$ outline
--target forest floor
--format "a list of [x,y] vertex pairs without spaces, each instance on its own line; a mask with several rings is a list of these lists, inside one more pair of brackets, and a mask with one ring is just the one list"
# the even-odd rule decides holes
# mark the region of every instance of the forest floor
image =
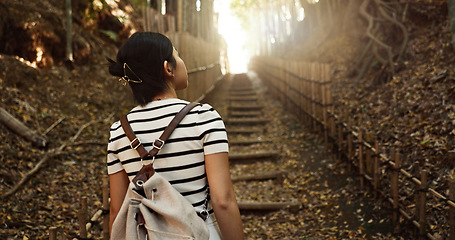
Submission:
[[[47,139],[47,148],[38,148],[0,124],[0,192],[2,196],[11,189],[45,158],[45,164],[13,194],[2,199],[0,206],[0,239],[46,239],[49,226],[58,227],[61,235],[69,238],[78,237],[78,212],[81,197],[88,197],[89,213],[93,213],[101,207],[101,178],[106,174],[105,157],[110,124],[135,105],[127,90],[108,74],[104,56],[115,57],[115,45],[101,38],[97,50],[92,52],[88,61],[71,69],[61,63],[45,68],[34,68],[14,55],[0,53],[0,106]],[[349,78],[349,51],[353,43],[345,38],[333,38],[313,53],[323,62],[328,62],[335,66],[334,103],[340,116],[352,118],[355,126],[365,126],[377,135],[385,147],[400,147],[408,150],[403,152],[405,164],[409,171],[423,167],[430,170],[430,186],[442,192],[446,191],[455,161],[454,137],[455,119],[455,54],[450,42],[450,34],[446,14],[437,3],[421,6],[423,19],[421,23],[407,22],[411,36],[406,54],[407,58],[390,81],[382,82],[378,71],[373,69],[364,81],[356,82]],[[292,197],[304,193],[310,203],[297,214],[279,212],[255,215],[244,215],[245,227],[248,236],[253,239],[267,239],[277,235],[282,240],[290,233],[303,239],[327,239],[391,238],[388,218],[377,206],[369,194],[357,188],[355,177],[349,177],[348,167],[342,162],[334,162],[323,147],[320,139],[303,126],[290,114],[283,111],[279,103],[266,99],[278,129],[271,131],[286,141],[282,141],[282,147],[288,157],[295,160],[285,167],[297,169],[290,175],[294,178],[283,190]],[[95,227],[92,238],[97,239],[101,235],[99,227]],[[48,26],[59,25],[49,21]],[[20,39],[11,38],[11,43]],[[55,153],[61,146],[63,151]],[[22,11],[18,6],[16,13]],[[298,176],[299,171],[306,173]]]

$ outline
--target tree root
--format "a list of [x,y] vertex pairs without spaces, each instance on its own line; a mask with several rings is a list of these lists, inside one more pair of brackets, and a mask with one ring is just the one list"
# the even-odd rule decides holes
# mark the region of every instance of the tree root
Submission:
[[[384,66],[388,66],[389,70],[393,75],[395,72],[395,61],[400,61],[404,53],[409,39],[406,27],[400,22],[393,17],[391,13],[393,9],[390,4],[386,3],[381,0],[366,0],[362,2],[359,11],[360,15],[364,17],[367,20],[368,24],[366,31],[366,36],[370,39],[357,63],[359,73],[357,77],[357,81],[360,81],[363,77],[370,65],[372,61],[364,61],[369,52],[376,57],[377,60],[381,62]],[[382,22],[384,21],[388,21],[395,25],[397,25],[403,34],[403,39],[397,52],[395,53],[392,47],[382,40],[378,34],[381,33],[380,29],[375,30],[375,26],[378,27],[374,22]],[[376,17],[367,12],[367,8],[370,2],[374,2],[375,6],[379,13],[379,17]],[[380,49],[382,49],[386,52],[385,56],[380,54]],[[368,66],[364,65],[368,64]]]

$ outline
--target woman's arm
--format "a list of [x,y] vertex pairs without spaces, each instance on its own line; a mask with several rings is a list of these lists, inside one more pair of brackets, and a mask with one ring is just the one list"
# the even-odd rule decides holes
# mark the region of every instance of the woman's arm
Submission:
[[210,188],[211,201],[215,214],[218,223],[224,240],[240,240],[244,239],[243,228],[239,210],[235,196],[231,180],[229,166],[228,153],[216,153],[214,154],[205,155],[205,164],[207,176]]
[[123,169],[122,171],[109,175],[110,187],[110,195],[111,199],[110,206],[110,222],[109,220],[110,231],[111,233],[112,225],[123,203],[127,189],[129,184],[129,180],[127,175],[125,171]]

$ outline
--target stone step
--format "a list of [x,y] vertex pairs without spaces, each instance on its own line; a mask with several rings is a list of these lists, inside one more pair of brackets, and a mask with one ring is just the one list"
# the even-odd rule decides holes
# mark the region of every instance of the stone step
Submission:
[[239,118],[242,117],[258,117],[263,115],[264,114],[260,111],[229,111],[228,116],[229,114],[229,117]]
[[241,161],[246,160],[244,161],[264,160],[278,160],[280,156],[280,153],[276,151],[269,151],[267,152],[245,153],[229,153],[229,160],[232,162]]
[[297,202],[261,202],[245,201],[239,200],[238,203],[239,209],[242,211],[277,211],[283,209],[289,209],[289,211],[294,213],[299,211],[299,210],[302,205],[301,203]]
[[253,87],[250,85],[248,86],[231,86],[228,90],[228,91],[233,92],[251,91],[254,91]]
[[230,91],[229,94],[229,96],[257,96],[257,93],[254,91]]
[[231,128],[227,128],[227,133],[230,134],[235,134],[248,135],[258,133],[262,133],[264,130],[264,128],[260,127],[262,128],[255,128],[241,129]]
[[254,139],[250,139],[248,140],[241,140],[229,141],[229,145],[233,146],[244,145],[260,144],[263,143],[270,143],[273,141],[269,140],[262,140]]
[[285,177],[285,173],[280,171],[271,171],[273,172],[261,173],[253,175],[249,175],[235,176],[231,178],[232,182],[245,181],[261,181],[265,180],[276,179],[279,181],[283,181],[284,177]]
[[241,102],[246,101],[258,101],[258,96],[231,96],[233,97],[228,97],[228,101],[243,101]]
[[231,104],[233,105],[229,105],[228,108],[229,111],[254,111],[261,110],[265,107],[264,106],[255,104]]
[[257,124],[264,124],[268,122],[268,120],[263,118],[229,118],[224,122],[227,124],[235,125],[236,124],[242,124],[246,125]]

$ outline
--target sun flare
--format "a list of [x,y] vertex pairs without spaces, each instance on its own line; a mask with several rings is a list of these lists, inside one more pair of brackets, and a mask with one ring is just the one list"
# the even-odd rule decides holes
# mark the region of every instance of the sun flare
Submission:
[[218,28],[218,32],[222,35],[225,40],[227,44],[227,53],[229,61],[230,69],[230,73],[241,73],[247,71],[247,67],[250,57],[247,50],[245,47],[247,36],[246,32],[242,28],[239,20],[231,13],[230,8],[230,1],[222,0],[215,0],[215,12],[219,12]]

